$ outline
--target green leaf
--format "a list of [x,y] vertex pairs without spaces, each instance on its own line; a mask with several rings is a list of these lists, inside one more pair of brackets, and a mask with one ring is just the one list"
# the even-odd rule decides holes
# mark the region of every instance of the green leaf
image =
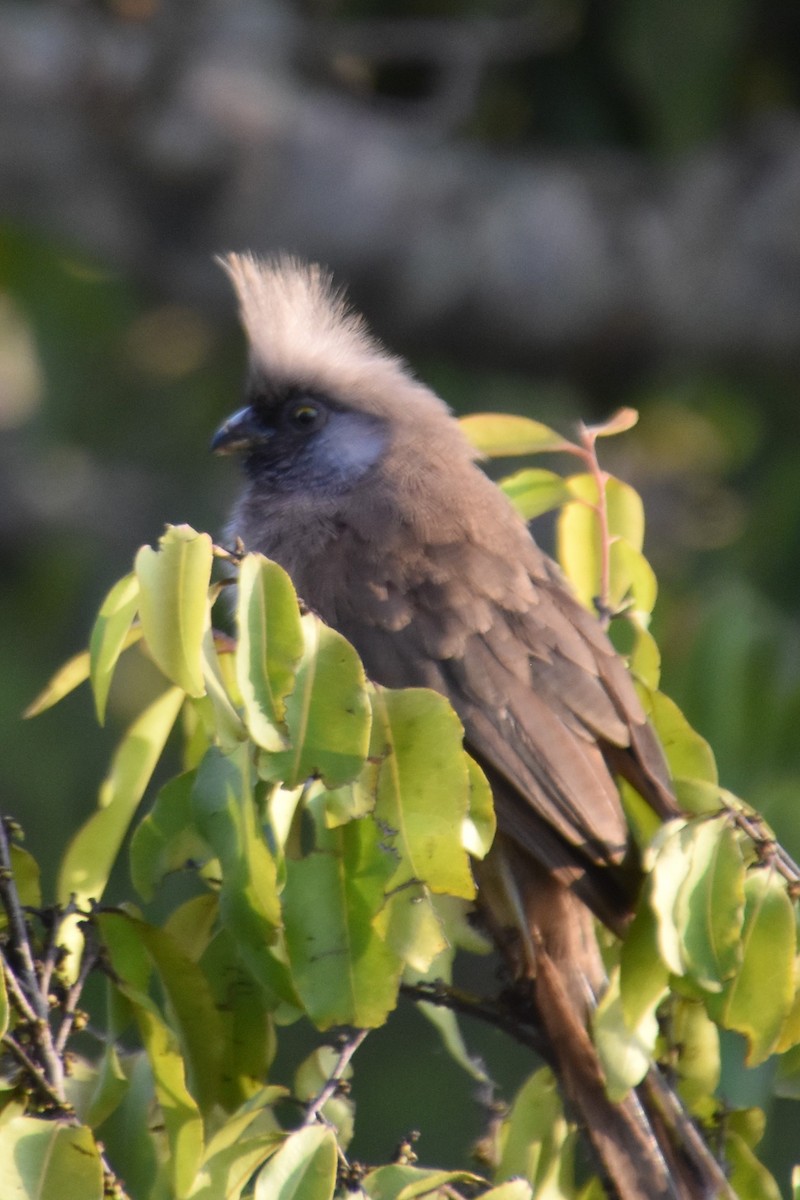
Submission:
[[425,972],[448,945],[438,914],[432,902],[431,894],[425,886],[420,884],[409,884],[391,895],[376,918],[374,924],[385,943],[403,963],[416,971]]
[[464,1171],[445,1171],[400,1164],[390,1164],[371,1171],[364,1178],[363,1185],[370,1200],[416,1200],[423,1197],[435,1200],[453,1194],[451,1185],[462,1183],[477,1185],[485,1183],[480,1177]]
[[629,656],[629,669],[632,675],[647,687],[655,691],[659,684],[661,668],[661,655],[657,644],[651,633],[629,615],[621,619],[631,622],[634,632],[634,644]]
[[333,788],[353,780],[363,765],[369,743],[370,709],[363,667],[355,651],[346,640],[311,613],[301,619],[306,648],[297,673],[295,687],[286,704],[286,722],[290,732],[291,749],[262,756],[261,774],[267,779],[281,782],[290,788],[313,776],[321,776],[326,786]]
[[480,859],[484,858],[491,848],[496,831],[496,820],[491,789],[483,771],[475,760],[466,754],[469,786],[469,805],[468,814],[463,824],[462,843],[472,857]]
[[640,695],[646,712],[657,733],[665,753],[671,774],[677,779],[701,780],[713,784],[719,781],[713,753],[709,745],[690,725],[676,704],[661,692],[640,689]]
[[627,1022],[620,993],[620,971],[616,969],[611,972],[609,982],[595,1012],[593,1023],[593,1037],[604,1071],[608,1095],[612,1101],[619,1102],[644,1078],[652,1063],[654,1050],[659,1031],[655,1008],[661,996],[651,996],[651,1003],[647,1007],[639,1006],[638,1019],[634,1025]]
[[[590,474],[580,474],[569,478],[566,483],[574,499],[560,509],[557,524],[557,557],[579,598],[587,608],[594,612],[594,599],[602,594],[602,545],[601,528],[597,510],[598,500],[597,480]],[[611,544],[622,538],[634,551],[641,552],[644,533],[644,517],[641,499],[632,487],[610,476],[605,485],[608,533]],[[637,575],[638,585],[645,598],[654,581],[647,581],[645,568],[639,566]],[[622,566],[623,554],[628,552],[616,552]],[[625,569],[630,574],[630,561]]]
[[169,1004],[172,1028],[179,1040],[187,1072],[188,1084],[202,1111],[208,1114],[219,1098],[223,1076],[230,1067],[222,1059],[222,1021],[205,972],[182,952],[167,932],[136,920],[137,932],[156,970]]
[[232,701],[224,675],[222,660],[217,652],[213,632],[209,625],[203,634],[201,651],[203,676],[207,695],[206,700],[210,702],[213,719],[212,737],[225,752],[235,749],[238,744],[246,740],[247,731]]
[[184,700],[184,693],[178,688],[170,688],[148,707],[128,729],[114,756],[109,774],[100,788],[99,807],[69,843],[59,871],[57,894],[59,903],[66,904],[73,894],[82,908],[92,899],[100,900],[123,839],[166,743]]
[[[11,867],[14,877],[14,881],[21,904],[34,909],[41,907],[42,903],[41,881],[39,864],[27,850],[16,844],[12,844],[10,848]],[[6,920],[5,913],[3,913],[0,925]]]
[[527,521],[558,507],[571,499],[571,494],[563,478],[556,473],[543,469],[528,468],[515,473],[500,481],[500,487],[520,515]]
[[345,824],[351,820],[359,819],[369,814],[374,810],[375,798],[359,779],[332,789],[325,789],[321,793],[325,811],[325,824],[330,828]]
[[96,1086],[89,1103],[86,1118],[87,1122],[93,1129],[102,1124],[117,1108],[122,1101],[128,1089],[129,1081],[122,1068],[115,1044],[108,1042],[105,1047],[99,1066]]
[[669,972],[658,951],[657,929],[656,920],[651,905],[644,899],[626,933],[620,952],[620,979],[619,983],[623,1017],[628,1027],[635,1028],[649,1013],[653,1013],[668,990]]
[[677,896],[690,868],[691,860],[681,836],[686,823],[677,819],[666,824],[655,838],[648,855],[651,864],[651,869],[647,897],[657,922],[657,941],[662,960],[672,973],[681,976],[684,971],[684,965],[681,935],[676,923],[675,908]]
[[398,858],[391,882],[394,889],[411,882],[424,882],[432,891],[470,899],[475,893],[467,855],[462,843],[462,830],[469,811],[470,775],[462,745],[463,728],[444,697],[426,689],[389,690],[377,688],[373,694],[373,734],[370,746],[370,761],[377,764],[375,819],[384,831],[384,839]]
[[513,1176],[522,1176],[532,1185],[535,1197],[550,1198],[573,1195],[573,1160],[575,1136],[566,1122],[555,1078],[549,1068],[540,1068],[529,1077],[515,1096],[510,1113],[503,1122],[500,1135],[500,1158],[495,1174],[500,1181]]
[[190,1193],[203,1153],[203,1127],[200,1112],[187,1087],[185,1062],[176,1036],[146,992],[145,964],[149,955],[141,935],[145,926],[122,913],[104,912],[97,915],[98,924],[116,976],[115,985],[130,1004],[153,1075],[156,1098],[160,1106],[170,1151],[169,1172],[176,1199],[181,1200]]
[[708,1008],[712,1018],[744,1035],[748,1042],[747,1066],[755,1066],[767,1059],[777,1044],[781,1030],[793,1004],[796,942],[794,913],[784,880],[770,869],[756,868],[748,873],[745,883],[745,913],[741,941],[742,962],[738,973],[725,986],[720,996],[709,997]]
[[57,1121],[17,1116],[0,1126],[0,1195],[6,1200],[102,1200],[104,1192],[102,1163],[91,1131],[85,1126],[68,1125]]
[[284,1143],[261,1170],[255,1184],[254,1200],[332,1200],[336,1183],[337,1159],[336,1138],[331,1130],[318,1123],[300,1129],[288,1136]]
[[7,1033],[9,1022],[9,1009],[8,998],[5,979],[5,971],[0,968],[0,1039]]
[[26,719],[39,715],[57,703],[82,683],[90,677],[90,657],[88,651],[82,651],[71,658],[53,675],[39,695],[28,705],[23,714]]
[[[428,982],[448,984],[452,982],[453,964],[457,949],[462,947],[473,953],[487,953],[491,947],[478,938],[469,920],[471,908],[466,901],[442,896],[433,898],[436,914],[447,943],[425,970],[406,969],[404,979],[410,983]],[[481,1060],[470,1054],[464,1041],[456,1014],[452,1009],[432,1002],[417,1001],[417,1009],[437,1030],[447,1051],[453,1059],[469,1076],[483,1084],[493,1085]]]
[[157,887],[169,873],[181,870],[189,863],[204,862],[211,852],[194,825],[191,796],[196,773],[192,771],[173,778],[160,791],[151,809],[135,830],[130,845],[130,866],[132,881],[139,895],[146,901],[151,900]]
[[734,1195],[749,1200],[781,1200],[781,1192],[769,1171],[758,1160],[756,1156],[743,1138],[735,1132],[729,1132],[725,1139],[725,1160],[729,1167],[729,1182]]
[[720,1079],[720,1042],[718,1028],[709,1018],[702,1002],[673,996],[669,1009],[669,1040],[672,1051],[670,1059],[677,1076],[678,1090],[688,1109],[702,1118],[710,1118],[718,1112],[718,1101],[715,1095]]
[[675,919],[682,941],[682,956],[686,970],[705,990],[718,991],[738,967],[744,905],[745,869],[738,836],[725,817],[691,821],[680,833],[681,840],[692,861],[678,890],[675,901]]
[[774,1080],[773,1091],[779,1097],[796,1100],[800,1099],[800,1045],[794,1045],[780,1056]]
[[325,827],[323,811],[315,812],[313,803],[308,807],[314,814],[315,848],[300,860],[287,859],[283,905],[286,939],[293,981],[311,1020],[322,1029],[342,1023],[368,1029],[382,1024],[395,1004],[402,963],[375,930],[372,921],[384,902],[386,884],[395,867],[390,854],[381,846],[379,830],[369,817],[332,830]]
[[674,781],[676,797],[682,810],[686,813],[693,816],[715,816],[728,806],[725,797],[731,795],[716,784],[702,780],[681,778]]
[[246,968],[246,960],[230,931],[222,928],[213,938],[203,956],[201,964],[214,992],[220,1023],[220,1053],[224,1069],[220,1083],[220,1104],[230,1111],[258,1094],[276,1053],[276,1040],[270,1012],[270,999]]
[[[108,594],[102,604],[90,638],[90,673],[98,721],[103,725],[109,688],[119,656],[130,642],[131,626],[138,610],[139,596],[139,586],[135,575],[129,574],[117,582]],[[138,638],[142,630],[136,630]]]
[[256,1172],[276,1151],[284,1141],[284,1135],[277,1132],[269,1132],[256,1137],[247,1137],[226,1146],[213,1155],[207,1155],[194,1187],[189,1194],[189,1200],[238,1200]]
[[163,927],[187,957],[197,962],[203,957],[218,927],[219,899],[217,892],[205,892],[191,898],[172,910]]
[[281,924],[280,906],[276,888],[276,868],[260,830],[252,790],[251,774],[246,747],[226,756],[212,746],[199,766],[192,793],[192,808],[198,829],[219,860],[222,868],[220,912],[223,921],[248,955],[248,960],[258,965]]
[[210,622],[208,590],[213,559],[211,538],[206,534],[199,534],[187,525],[168,526],[157,551],[148,546],[141,547],[136,557],[135,569],[141,591],[140,615],[144,638],[157,665],[170,680],[193,697],[205,694],[202,665],[202,649],[203,635]]
[[509,457],[549,451],[559,451],[572,448],[572,444],[555,431],[539,422],[526,417],[493,413],[479,413],[462,417],[459,422],[462,431],[469,441],[481,454],[491,457]]
[[289,577],[281,567],[259,555],[250,554],[243,559],[239,571],[237,613],[238,643],[236,654],[236,673],[250,735],[257,744],[270,752],[286,748],[288,740],[286,721],[286,699],[294,687],[296,671],[304,651],[305,643],[298,602]]
[[612,608],[617,609],[629,602],[635,612],[648,615],[652,613],[657,597],[657,581],[654,571],[641,552],[620,536],[611,543],[609,550],[609,595]]
[[518,1179],[507,1182],[489,1190],[482,1195],[481,1200],[533,1200],[533,1193],[530,1185],[527,1181]]

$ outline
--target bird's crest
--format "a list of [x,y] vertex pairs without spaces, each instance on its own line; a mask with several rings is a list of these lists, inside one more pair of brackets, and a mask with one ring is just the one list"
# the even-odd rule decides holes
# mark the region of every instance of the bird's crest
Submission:
[[407,407],[416,408],[424,396],[424,406],[445,409],[443,402],[414,380],[402,360],[389,354],[368,329],[363,318],[350,307],[342,290],[336,288],[328,271],[315,264],[307,264],[288,256],[263,261],[252,255],[232,253],[218,259],[230,277],[238,297],[242,322],[250,342],[252,366],[272,380],[311,387],[382,416],[391,406],[396,416],[400,398]]
[[366,322],[350,305],[325,269],[287,256],[262,260],[250,254],[229,254],[218,259],[234,284],[242,320],[249,341],[253,368],[275,382],[308,386],[377,416],[405,414],[421,425],[449,413],[446,404],[413,377],[402,359],[393,357],[368,330]]

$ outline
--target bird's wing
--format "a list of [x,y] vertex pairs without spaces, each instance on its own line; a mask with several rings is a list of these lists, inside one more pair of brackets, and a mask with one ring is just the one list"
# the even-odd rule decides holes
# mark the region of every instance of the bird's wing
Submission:
[[596,619],[575,600],[555,565],[526,537],[520,548],[522,558],[511,564],[485,546],[425,547],[414,564],[405,559],[403,579],[366,578],[360,588],[357,619],[339,612],[336,623],[353,640],[372,679],[390,686],[430,686],[447,695],[464,723],[468,745],[493,778],[502,828],[554,870],[571,860],[599,866],[620,863],[630,839],[614,775],[626,774],[662,816],[676,812],[664,761],[627,672]]

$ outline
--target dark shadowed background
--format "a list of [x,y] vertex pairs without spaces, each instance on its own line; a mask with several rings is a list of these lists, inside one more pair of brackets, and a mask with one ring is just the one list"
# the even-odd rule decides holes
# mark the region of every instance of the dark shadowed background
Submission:
[[[648,552],[662,584],[655,629],[664,653],[664,685],[715,748],[724,784],[761,807],[792,853],[800,856],[800,380],[800,10],[794,0],[695,1],[321,0],[286,6],[267,0],[0,0],[0,468],[2,809],[20,819],[49,878],[68,834],[91,808],[115,737],[150,684],[145,667],[131,661],[113,695],[109,729],[98,732],[84,692],[32,723],[19,715],[57,665],[82,646],[103,595],[168,521],[219,533],[236,483],[232,466],[206,452],[213,428],[237,404],[244,352],[227,283],[211,257],[226,249],[289,250],[329,264],[381,335],[459,411],[495,409],[529,413],[562,429],[625,404],[641,409],[639,428],[607,445],[605,464],[641,489],[649,519]],[[420,1159],[455,1164],[481,1125],[468,1084],[418,1016],[408,1013],[364,1048],[357,1153],[384,1157],[411,1126],[421,1129]],[[770,1120],[768,1160],[786,1188],[789,1164],[800,1157],[794,1113],[783,1104]],[[722,1091],[736,1101],[769,1104],[769,1067],[747,1076],[729,1064]],[[507,1091],[529,1065],[485,1031],[480,1044]]]

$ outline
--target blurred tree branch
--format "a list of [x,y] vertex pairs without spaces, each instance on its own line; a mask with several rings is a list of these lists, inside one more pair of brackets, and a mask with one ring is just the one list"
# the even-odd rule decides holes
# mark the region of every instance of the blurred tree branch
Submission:
[[[288,249],[323,259],[351,282],[358,299],[409,348],[436,344],[465,357],[522,366],[654,356],[795,361],[800,343],[800,279],[796,220],[800,201],[800,139],[794,117],[773,118],[676,162],[658,164],[610,150],[511,158],[453,136],[453,100],[468,104],[474,73],[443,80],[442,112],[432,121],[311,83],[298,67],[331,31],[278,4],[244,0],[135,6],[147,19],[122,18],[131,6],[5,2],[0,9],[0,217],[56,235],[148,282],[162,293],[210,306],[222,303],[225,284],[210,265],[211,253],[229,248]],[[385,57],[420,43],[419,20],[405,30],[379,23],[338,32],[330,47]],[[472,23],[452,24],[451,48],[478,69]],[[532,56],[560,35],[537,17],[526,32]],[[483,63],[513,52],[501,22],[495,22]],[[448,59],[447,23],[435,22],[435,59]]]

